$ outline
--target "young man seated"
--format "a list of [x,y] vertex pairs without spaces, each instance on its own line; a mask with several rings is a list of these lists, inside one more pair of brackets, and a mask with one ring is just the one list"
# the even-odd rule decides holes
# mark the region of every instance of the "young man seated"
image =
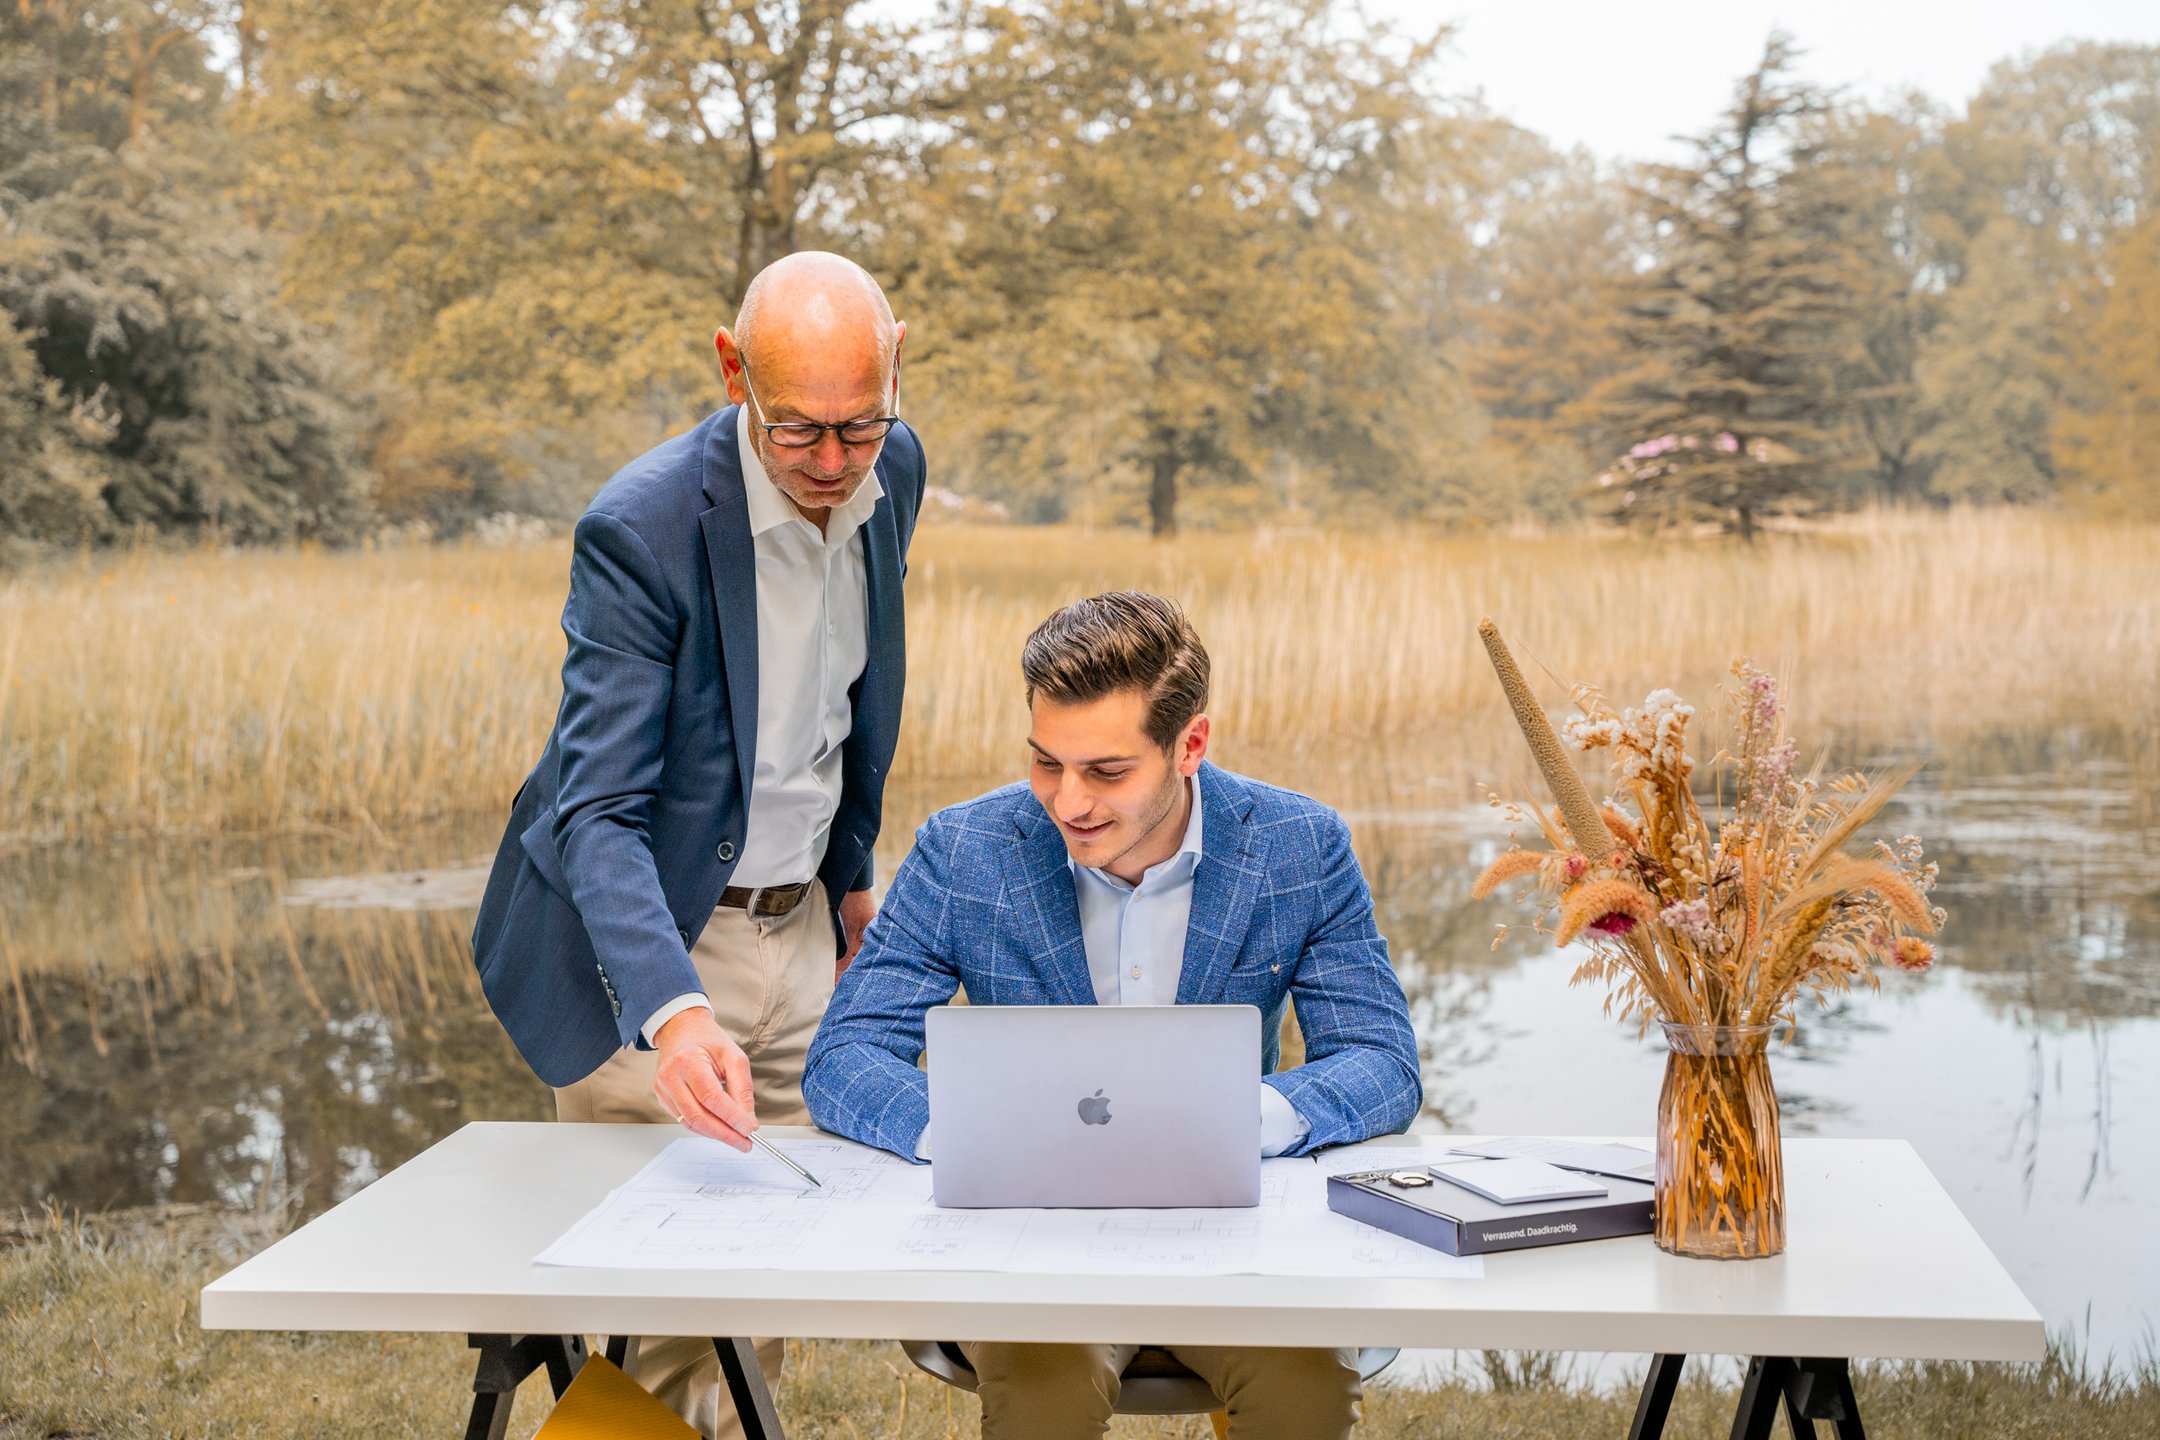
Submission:
[[[1253,1004],[1263,1013],[1264,1071],[1276,1067],[1283,1005],[1295,1003],[1307,1063],[1265,1077],[1260,1092],[1262,1154],[1291,1155],[1405,1129],[1422,1101],[1417,1054],[1403,993],[1373,920],[1370,895],[1342,820],[1316,801],[1208,765],[1208,655],[1178,607],[1156,596],[1120,592],[1076,603],[1051,616],[1028,638],[1021,657],[1030,720],[1030,780],[940,812],[925,824],[834,998],[807,1058],[803,1093],[819,1127],[914,1159],[929,1158],[927,1079],[916,1065],[924,1050],[925,1012],[964,987],[972,1004]],[[1104,1435],[1133,1346],[964,1342],[980,1382],[985,1440],[1053,1440]],[[1307,1440],[1350,1433],[1361,1396],[1354,1351],[1177,1346],[1172,1353],[1218,1392],[1239,1440]]]

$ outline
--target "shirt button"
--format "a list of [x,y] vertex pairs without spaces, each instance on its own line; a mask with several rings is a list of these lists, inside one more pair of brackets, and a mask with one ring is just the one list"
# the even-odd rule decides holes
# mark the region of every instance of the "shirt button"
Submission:
[[1136,965],[1131,971],[1131,977],[1137,979],[1142,977],[1142,969]]
[[735,855],[735,845],[730,841],[722,841],[716,849],[716,857],[720,862],[725,863],[732,861]]

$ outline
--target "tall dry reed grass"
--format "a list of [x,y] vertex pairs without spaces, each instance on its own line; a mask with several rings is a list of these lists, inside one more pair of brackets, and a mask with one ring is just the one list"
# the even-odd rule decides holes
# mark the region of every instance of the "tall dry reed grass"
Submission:
[[[1801,735],[1940,741],[2058,722],[2148,725],[2160,683],[2160,528],[2091,525],[2022,510],[1931,515],[1873,514],[1835,529],[1768,537],[1759,544],[1560,535],[1250,534],[1155,543],[1125,532],[931,526],[916,538],[909,585],[910,701],[898,772],[916,777],[1016,774],[1023,724],[1015,663],[1020,640],[1056,604],[1106,587],[1153,587],[1185,602],[1214,655],[1216,723],[1225,755],[1348,754],[1431,741],[1436,762],[1487,768],[1516,749],[1473,626],[1494,615],[1553,705],[1565,699],[1553,677],[1597,682],[1621,700],[1666,683],[1700,699],[1743,651],[1786,675]],[[557,703],[565,545],[516,550],[144,554],[51,567],[0,584],[0,836],[12,842],[113,834],[382,827],[504,805],[538,752]]]

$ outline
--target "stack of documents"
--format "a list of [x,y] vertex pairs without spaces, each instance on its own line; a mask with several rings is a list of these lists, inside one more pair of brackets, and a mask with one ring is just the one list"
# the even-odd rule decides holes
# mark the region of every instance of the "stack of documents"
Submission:
[[1344,1149],[1323,1157],[1263,1161],[1261,1204],[1255,1208],[1122,1210],[940,1209],[931,1201],[929,1169],[835,1138],[774,1142],[823,1182],[815,1189],[771,1159],[694,1137],[675,1141],[536,1258],[543,1264],[592,1268],[970,1271],[1184,1276],[1234,1274],[1480,1278],[1482,1261],[1451,1256],[1329,1211],[1325,1189],[1328,1173],[1377,1163],[1429,1163],[1443,1152],[1400,1146]]
[[1460,1256],[1651,1233],[1654,1221],[1654,1155],[1631,1146],[1571,1142],[1537,1137],[1512,1137],[1495,1140],[1458,1142],[1446,1155],[1416,1171],[1395,1167],[1384,1170],[1340,1171],[1329,1178],[1327,1200],[1332,1210],[1447,1253]]

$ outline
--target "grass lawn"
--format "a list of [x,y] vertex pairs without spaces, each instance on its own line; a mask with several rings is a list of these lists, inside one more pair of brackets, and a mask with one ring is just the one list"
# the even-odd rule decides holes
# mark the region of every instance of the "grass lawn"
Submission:
[[[447,1437],[460,1432],[471,1372],[463,1337],[446,1335],[289,1335],[202,1331],[196,1322],[198,1288],[265,1240],[266,1225],[206,1209],[186,1208],[150,1215],[107,1217],[78,1228],[33,1221],[0,1232],[0,1440],[238,1440],[242,1437]],[[2150,1361],[2131,1374],[2095,1375],[2059,1352],[2037,1366],[1875,1365],[1855,1377],[1870,1435],[1880,1440],[1959,1440],[1968,1436],[2146,1440],[2160,1433],[2160,1371]],[[1374,1440],[1476,1436],[1512,1440],[1625,1434],[1635,1397],[1626,1389],[1595,1393],[1568,1384],[1555,1356],[1493,1356],[1479,1373],[1438,1385],[1377,1384],[1358,1435]],[[894,1345],[811,1340],[793,1347],[779,1403],[791,1439],[932,1440],[976,1434],[975,1400],[914,1371]],[[1677,1440],[1728,1434],[1734,1393],[1697,1372],[1681,1389],[1667,1434]],[[1114,1437],[1206,1437],[1204,1418],[1117,1421]],[[545,1413],[545,1383],[536,1377],[522,1394],[511,1434],[530,1437]]]

